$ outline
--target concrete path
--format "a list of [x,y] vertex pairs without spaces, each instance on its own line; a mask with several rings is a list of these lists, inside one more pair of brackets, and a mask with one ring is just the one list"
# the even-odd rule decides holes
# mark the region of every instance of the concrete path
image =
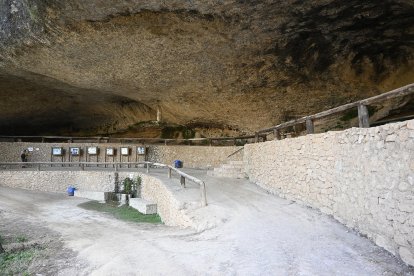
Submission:
[[[208,207],[194,210],[194,219],[205,217],[214,222],[208,230],[199,232],[189,229],[181,229],[159,225],[125,223],[99,213],[81,209],[76,205],[85,200],[57,194],[33,192],[0,187],[0,215],[6,220],[12,215],[28,222],[39,222],[52,231],[59,233],[66,246],[79,254],[72,261],[76,270],[66,268],[59,271],[61,275],[133,275],[414,275],[414,270],[408,268],[384,250],[376,246],[369,240],[359,236],[331,218],[317,211],[271,195],[245,180],[222,179],[207,176],[205,171],[185,170],[189,173],[204,180],[207,185]],[[197,186],[188,183],[187,198],[195,198],[198,193]],[[179,185],[178,179],[173,179],[168,185]],[[155,170],[154,175],[158,174],[164,178],[165,172]]]

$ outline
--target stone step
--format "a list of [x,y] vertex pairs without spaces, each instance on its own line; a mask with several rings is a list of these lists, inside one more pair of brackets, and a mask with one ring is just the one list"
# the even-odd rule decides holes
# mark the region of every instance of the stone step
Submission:
[[209,171],[208,174],[209,176],[218,177],[231,178],[235,178],[240,179],[245,178],[245,174],[243,173],[237,172],[239,173],[228,172],[218,173],[213,171]]
[[218,174],[223,173],[221,174],[230,173],[243,173],[244,171],[240,169],[227,169],[219,168],[215,168],[213,171],[216,173],[220,173]]
[[156,214],[157,212],[157,204],[143,199],[141,198],[130,198],[129,201],[129,206],[139,211],[140,213],[145,214]]
[[242,161],[238,161],[232,160],[234,161],[229,161],[228,164],[239,165],[243,166],[244,164],[244,162]]
[[241,165],[228,164],[224,164],[220,166],[223,168],[228,169],[243,169],[243,166]]
[[88,191],[79,190],[75,190],[74,192],[74,196],[77,197],[86,198],[92,200],[101,201],[99,202],[105,201],[105,199],[104,192]]

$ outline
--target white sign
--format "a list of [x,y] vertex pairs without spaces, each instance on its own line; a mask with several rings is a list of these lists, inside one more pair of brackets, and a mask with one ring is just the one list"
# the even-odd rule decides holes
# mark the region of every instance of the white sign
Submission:
[[137,148],[137,154],[140,155],[145,155],[146,148],[142,146],[138,147]]
[[109,156],[111,156],[115,155],[115,153],[114,148],[107,148],[106,150],[106,154]]
[[58,156],[62,155],[63,151],[61,147],[56,147],[52,148],[52,155],[57,156]]
[[34,148],[33,150],[33,147],[28,147],[28,151],[31,152],[33,152]]
[[129,148],[127,147],[122,147],[121,150],[121,155],[129,155]]
[[79,156],[80,154],[80,148],[78,147],[73,147],[75,148],[70,148],[70,152],[72,156]]
[[97,147],[88,147],[88,154],[91,155],[97,155],[97,151],[98,151]]

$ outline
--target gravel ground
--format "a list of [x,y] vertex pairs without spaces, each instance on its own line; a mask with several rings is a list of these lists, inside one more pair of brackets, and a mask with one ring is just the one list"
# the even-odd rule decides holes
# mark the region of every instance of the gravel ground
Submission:
[[399,260],[367,239],[348,229],[330,217],[292,202],[270,195],[244,180],[227,180],[203,176],[203,172],[193,172],[204,178],[208,186],[209,207],[194,211],[194,218],[198,217],[219,218],[220,223],[210,229],[200,232],[194,230],[141,223],[133,223],[116,220],[111,216],[77,207],[84,199],[69,197],[62,194],[37,192],[0,187],[0,235],[8,237],[23,235],[28,238],[28,243],[35,241],[41,245],[40,253],[34,260],[27,271],[32,274],[53,275],[330,275],[414,275],[414,270],[406,266]]

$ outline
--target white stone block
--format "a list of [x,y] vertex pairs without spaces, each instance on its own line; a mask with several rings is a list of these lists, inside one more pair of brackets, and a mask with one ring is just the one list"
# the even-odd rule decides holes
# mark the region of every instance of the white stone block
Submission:
[[407,122],[407,128],[410,129],[414,129],[414,120],[411,120]]
[[129,201],[129,206],[133,208],[138,210],[140,213],[145,214],[156,214],[157,212],[157,204],[148,201],[141,198],[130,198]]
[[400,247],[399,250],[399,254],[402,260],[406,263],[412,266],[414,266],[414,255],[408,248],[404,247]]
[[105,199],[104,192],[97,192],[89,191],[75,190],[74,195],[76,197],[86,198],[91,200],[104,201]]

